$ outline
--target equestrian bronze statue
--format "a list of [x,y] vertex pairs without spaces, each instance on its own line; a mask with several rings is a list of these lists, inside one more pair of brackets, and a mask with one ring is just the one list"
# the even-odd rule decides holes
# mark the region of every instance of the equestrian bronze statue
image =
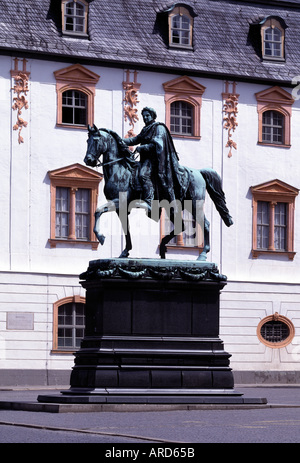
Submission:
[[[88,126],[89,137],[87,151],[84,161],[90,167],[102,166],[104,175],[104,194],[108,202],[96,209],[94,232],[99,242],[103,245],[105,237],[100,230],[100,218],[103,213],[114,210],[119,216],[126,239],[126,245],[119,258],[128,257],[132,246],[128,218],[132,207],[144,207],[149,217],[158,222],[163,207],[174,227],[170,233],[162,238],[159,249],[160,257],[165,258],[167,250],[167,245],[173,237],[184,231],[184,223],[182,217],[182,212],[185,208],[191,213],[195,223],[199,224],[203,230],[204,246],[198,260],[205,260],[210,249],[209,238],[209,222],[203,212],[206,189],[225,224],[230,227],[233,223],[226,204],[220,176],[212,169],[198,169],[181,166],[169,131],[165,124],[156,121],[156,112],[151,108],[143,108],[142,113],[145,126],[138,136],[130,138],[122,138],[111,130]],[[127,147],[131,145],[138,145],[134,153]],[[134,159],[137,152],[140,156],[140,162]],[[102,164],[98,162],[101,155],[103,156]]]

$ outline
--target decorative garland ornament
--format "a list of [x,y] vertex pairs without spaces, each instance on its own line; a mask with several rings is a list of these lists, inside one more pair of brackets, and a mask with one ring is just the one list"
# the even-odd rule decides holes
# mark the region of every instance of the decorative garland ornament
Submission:
[[220,274],[215,264],[201,263],[193,265],[185,261],[170,261],[167,265],[159,260],[155,261],[151,259],[150,260],[144,259],[133,260],[129,259],[104,259],[102,260],[92,261],[86,272],[83,273],[78,277],[82,280],[95,280],[111,278],[120,278],[129,280],[146,279],[150,279],[163,281],[178,280],[192,281],[196,282],[203,281],[212,281],[227,282],[227,276]]
[[26,97],[29,90],[29,77],[30,73],[26,69],[26,64],[27,60],[23,58],[23,67],[22,71],[18,69],[19,58],[14,59],[15,64],[13,70],[11,70],[11,74],[14,80],[14,86],[11,88],[16,96],[13,99],[13,104],[12,109],[17,111],[17,120],[13,127],[13,130],[18,131],[18,144],[24,143],[24,140],[21,134],[22,129],[27,127],[28,123],[21,117],[23,109],[28,109],[29,106]]
[[225,82],[225,93],[222,94],[223,99],[225,100],[223,108],[223,112],[225,113],[225,117],[223,119],[224,123],[223,127],[228,131],[228,138],[226,146],[230,148],[228,155],[228,157],[232,157],[232,148],[237,149],[237,143],[232,140],[232,134],[235,130],[238,125],[237,118],[238,108],[237,110],[238,103],[238,99],[239,95],[236,92],[236,84],[234,81],[232,84],[232,92],[229,92],[229,82]]

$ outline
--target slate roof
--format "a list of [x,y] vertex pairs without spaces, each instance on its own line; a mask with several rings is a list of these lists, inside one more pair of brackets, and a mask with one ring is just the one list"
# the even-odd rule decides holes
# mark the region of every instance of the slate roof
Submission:
[[[108,63],[120,66],[139,68],[145,67],[184,74],[219,76],[229,76],[239,79],[250,80],[254,79],[289,84],[294,76],[300,75],[300,0],[187,0],[183,2],[193,8],[195,14],[194,25],[193,50],[169,49],[167,42],[167,24],[161,13],[176,2],[165,0],[89,0],[89,38],[78,38],[63,36],[61,30],[61,19],[60,0],[32,0],[24,3],[24,0],[0,0],[0,51],[14,55],[24,53],[45,56],[67,57],[73,62]],[[286,22],[286,59],[284,63],[262,61],[255,47],[250,26],[271,15],[280,16]]]

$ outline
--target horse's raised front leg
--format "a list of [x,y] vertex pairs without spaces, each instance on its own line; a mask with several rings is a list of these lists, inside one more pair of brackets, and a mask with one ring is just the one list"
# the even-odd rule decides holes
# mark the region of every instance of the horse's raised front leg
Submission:
[[97,238],[101,245],[103,245],[105,240],[105,236],[100,232],[100,218],[103,213],[108,212],[115,212],[117,207],[118,207],[118,203],[115,201],[110,201],[96,209],[95,214],[95,223],[94,228],[93,230]]

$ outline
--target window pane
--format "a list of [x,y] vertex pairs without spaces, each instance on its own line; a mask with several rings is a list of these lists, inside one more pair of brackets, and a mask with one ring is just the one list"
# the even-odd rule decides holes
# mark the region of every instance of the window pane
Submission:
[[197,246],[196,225],[196,223],[191,214],[191,213],[184,209],[183,213],[183,217],[185,228],[184,232],[182,234],[183,241],[185,246]]
[[76,238],[88,240],[89,238],[90,209],[90,190],[86,189],[79,189],[76,191],[75,213],[75,220],[76,234]]
[[74,124],[79,125],[86,125],[86,111],[85,109],[77,108],[74,111]]
[[61,305],[58,309],[58,329],[57,333],[58,345],[59,348],[70,348],[72,349],[80,347],[80,342],[84,336],[85,318],[85,304],[71,302],[66,304]]
[[266,29],[264,33],[264,41],[265,55],[269,57],[281,57],[282,55],[282,44],[281,40],[282,34],[281,30],[275,27],[271,27],[267,29]]
[[265,30],[265,40],[267,41],[271,41],[272,39],[272,28],[269,28]]
[[189,44],[189,33],[184,31],[181,34],[181,43],[187,45]]
[[76,5],[75,12],[76,10],[76,15],[79,16],[83,16],[84,14],[84,9],[83,5],[77,2]]
[[56,211],[64,211],[68,212],[69,210],[69,189],[67,188],[61,187],[57,187],[56,190]]
[[74,29],[74,22],[73,18],[67,18],[66,21],[66,30],[69,31],[73,31]]
[[85,14],[85,7],[82,3],[78,2],[70,2],[65,5],[65,30],[75,32],[85,32],[86,28],[85,21],[86,21]]
[[270,142],[272,141],[272,132],[271,127],[268,127],[264,126],[263,129],[263,141]]
[[176,101],[172,103],[172,111],[171,111],[174,116],[179,116],[180,114],[180,108],[181,106],[179,101]]
[[72,330],[67,328],[63,328],[59,327],[58,330],[58,347],[71,347],[72,345]]
[[273,56],[278,57],[282,56],[281,55],[281,44],[277,43],[273,43]]
[[74,105],[83,108],[85,108],[86,97],[85,94],[82,93],[78,91],[74,91]]
[[69,188],[57,187],[56,190],[56,205],[55,228],[55,234],[56,238],[67,238],[69,233]]
[[181,16],[177,15],[173,17],[172,23],[172,27],[175,29],[179,29],[180,27],[180,17]]
[[73,15],[74,13],[75,4],[74,2],[70,2],[66,4],[66,14],[69,15]]
[[173,31],[172,38],[172,42],[175,44],[179,44],[180,42],[180,36],[179,32]]
[[193,130],[192,126],[193,116],[193,106],[183,101],[176,101],[171,104],[170,111],[170,126],[171,132],[175,134],[188,135],[192,135]]
[[86,125],[87,119],[87,96],[82,92],[74,90],[69,90],[64,92],[62,96],[62,123],[70,124],[75,125]]
[[[194,247],[199,245],[201,242],[201,237],[198,236],[199,228],[193,218],[191,213],[187,210],[183,210],[182,215],[185,229],[182,232],[180,236],[180,240],[182,240],[184,246]],[[173,224],[170,221],[166,213],[164,219],[164,235],[168,235],[174,228]],[[169,245],[178,245],[178,238],[176,235],[169,243]]]
[[190,21],[188,17],[184,16],[182,16],[181,19],[182,19],[181,24],[182,29],[189,29]]
[[76,212],[83,212],[88,213],[89,211],[90,191],[91,190],[85,189],[78,189],[76,192]]
[[281,32],[278,28],[274,28],[273,31],[273,39],[274,41],[278,41],[279,42],[281,38]]
[[75,347],[78,348],[80,347],[81,341],[84,336],[84,329],[82,328],[78,329],[78,327],[75,332]]
[[77,326],[84,325],[84,316],[80,316],[76,315],[76,324]]
[[264,124],[266,124],[270,125],[271,123],[271,116],[272,112],[271,111],[267,111],[263,113],[263,120]]
[[284,139],[284,116],[277,111],[274,111],[265,111],[262,116],[262,141],[271,143],[282,144]]
[[67,91],[63,93],[62,98],[63,105],[73,106],[72,105],[72,93],[71,91]]
[[68,108],[64,107],[62,109],[62,122],[68,124],[73,124],[73,112],[72,108]]
[[187,16],[181,15],[177,15],[172,18],[172,26],[171,24],[172,32],[172,44],[189,45],[190,43],[190,20]]
[[286,241],[287,219],[287,212],[286,203],[277,203],[275,206],[275,217],[274,240],[274,246],[276,250],[286,250]]
[[284,323],[280,321],[269,321],[264,324],[261,328],[261,334],[264,339],[270,342],[276,343],[277,342],[281,342],[287,338],[289,336],[290,332],[289,327]]
[[268,202],[258,201],[257,204],[257,248],[260,249],[268,249],[269,245],[269,204]]

